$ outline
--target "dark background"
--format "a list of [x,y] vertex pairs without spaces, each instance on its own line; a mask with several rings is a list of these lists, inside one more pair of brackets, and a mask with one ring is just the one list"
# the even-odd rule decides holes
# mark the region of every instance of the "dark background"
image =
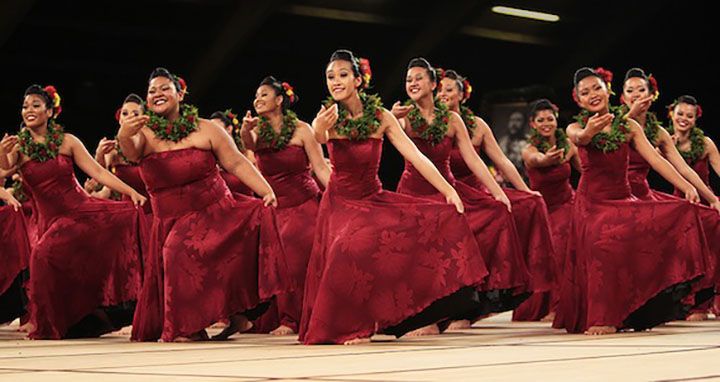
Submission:
[[[114,112],[129,91],[144,95],[148,75],[155,66],[163,66],[187,79],[190,92],[189,101],[199,106],[202,116],[231,106],[238,114],[249,108],[258,82],[268,73],[293,84],[301,99],[295,110],[304,120],[311,121],[326,93],[323,72],[331,51],[344,47],[372,60],[374,88],[389,105],[404,98],[404,71],[409,58],[423,55],[436,66],[455,69],[468,76],[475,90],[469,104],[480,116],[488,114],[492,103],[548,97],[561,107],[563,124],[578,110],[571,100],[572,74],[580,66],[602,66],[615,72],[614,89],[620,91],[625,70],[636,65],[657,76],[662,97],[653,108],[665,119],[665,106],[682,93],[696,95],[706,112],[699,124],[716,142],[718,114],[714,107],[718,68],[715,14],[700,1],[542,1],[446,1],[420,2],[377,0],[336,1],[318,0],[275,1],[169,0],[98,2],[81,7],[81,2],[6,0],[0,1],[0,117],[3,132],[15,132],[21,120],[19,115],[23,91],[29,84],[55,85],[63,98],[63,113],[58,121],[83,140],[91,152],[101,137],[115,134]],[[559,23],[547,23],[493,14],[489,9],[496,4],[550,12],[562,17]],[[402,170],[402,162],[393,148],[386,147],[381,173],[387,188],[393,188]],[[713,178],[715,190],[720,190],[717,178]]]

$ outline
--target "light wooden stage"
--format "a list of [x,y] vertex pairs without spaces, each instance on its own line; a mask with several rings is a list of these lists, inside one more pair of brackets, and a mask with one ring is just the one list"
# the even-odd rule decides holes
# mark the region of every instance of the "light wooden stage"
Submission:
[[293,337],[273,337],[265,335],[238,335],[230,342],[181,344],[151,343],[129,343],[127,335],[111,335],[101,339],[57,341],[26,341],[15,331],[16,325],[0,328],[0,381],[218,381],[505,381],[720,381],[720,320],[697,323],[674,322],[649,332],[619,334],[603,337],[564,334],[541,323],[510,323],[508,313],[477,323],[473,329],[433,337],[409,338],[394,341],[381,337],[373,344],[354,346],[304,346],[296,344]]

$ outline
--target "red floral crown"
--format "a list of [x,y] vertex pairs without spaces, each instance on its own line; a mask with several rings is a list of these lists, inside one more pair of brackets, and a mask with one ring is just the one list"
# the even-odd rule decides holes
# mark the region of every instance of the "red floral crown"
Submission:
[[240,124],[236,114],[232,113],[232,109],[228,109],[223,112],[223,113],[226,118],[230,121],[234,129],[239,127]]
[[187,85],[184,79],[181,77],[174,75],[173,75],[177,81],[179,83],[180,87],[179,91],[184,94],[188,94],[188,90]]
[[289,100],[291,104],[295,102],[296,97],[294,92],[294,88],[288,83],[286,82],[282,82],[281,85],[283,89],[286,96],[289,97]]
[[50,84],[43,89],[48,95],[51,100],[52,104],[53,114],[53,119],[57,118],[62,111],[61,102],[61,98],[55,87]]
[[361,88],[365,89],[369,88],[372,77],[372,72],[369,59],[364,58],[358,58],[357,61],[358,68],[360,72],[362,79],[362,83]]

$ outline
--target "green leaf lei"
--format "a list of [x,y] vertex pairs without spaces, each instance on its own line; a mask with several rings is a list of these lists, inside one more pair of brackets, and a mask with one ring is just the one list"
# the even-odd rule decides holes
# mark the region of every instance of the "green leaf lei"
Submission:
[[443,103],[438,100],[435,100],[434,105],[434,113],[435,117],[432,124],[429,125],[421,113],[420,109],[414,101],[409,100],[404,103],[407,105],[414,105],[415,107],[408,113],[407,117],[411,125],[412,130],[423,139],[430,142],[434,145],[442,141],[445,137],[448,131],[449,113],[448,107]]
[[[610,153],[619,149],[621,145],[627,142],[628,137],[627,136],[627,121],[621,107],[613,107],[611,106],[609,111],[615,115],[612,123],[611,130],[609,133],[601,131],[592,138],[590,145],[593,147],[606,153]],[[582,112],[574,117],[578,124],[584,129],[591,115],[590,111],[584,110]]]
[[158,138],[175,142],[182,140],[197,129],[198,119],[198,109],[194,106],[186,104],[182,104],[180,108],[180,115],[178,119],[172,122],[165,118],[149,110],[144,111],[150,118],[147,125],[155,134]]
[[461,114],[460,114],[467,129],[469,134],[470,138],[473,138],[475,131],[477,127],[477,123],[475,119],[475,115],[471,109],[465,106],[460,106],[460,110]]
[[53,120],[51,119],[48,123],[45,142],[39,143],[34,141],[28,129],[24,128],[18,133],[18,137],[20,144],[20,152],[31,159],[41,162],[56,158],[58,156],[59,150],[64,138],[64,132],[62,127]]
[[[374,94],[368,95],[361,91],[359,94],[363,107],[363,112],[362,116],[356,119],[350,119],[350,115],[346,108],[339,104],[338,107],[339,116],[335,126],[335,131],[340,135],[345,136],[353,140],[363,140],[368,138],[377,131],[381,124],[380,121],[383,112],[382,103],[380,97]],[[326,108],[336,102],[330,97],[325,104]]]
[[260,116],[258,124],[258,137],[266,147],[270,147],[275,150],[280,150],[286,147],[292,138],[295,131],[298,120],[297,116],[292,110],[286,110],[283,114],[281,131],[277,134],[270,124],[267,118]]
[[[553,146],[550,143],[549,139],[543,136],[535,129],[531,129],[529,140],[530,143],[537,148],[540,152],[545,153]],[[569,142],[566,133],[561,129],[557,127],[554,134],[556,139],[556,147],[563,150],[566,155],[570,148]]]

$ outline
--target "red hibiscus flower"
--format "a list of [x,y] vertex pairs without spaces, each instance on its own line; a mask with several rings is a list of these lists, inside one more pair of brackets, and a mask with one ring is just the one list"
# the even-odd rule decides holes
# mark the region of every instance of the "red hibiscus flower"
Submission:
[[359,134],[357,129],[353,129],[350,134],[351,138],[357,138]]

